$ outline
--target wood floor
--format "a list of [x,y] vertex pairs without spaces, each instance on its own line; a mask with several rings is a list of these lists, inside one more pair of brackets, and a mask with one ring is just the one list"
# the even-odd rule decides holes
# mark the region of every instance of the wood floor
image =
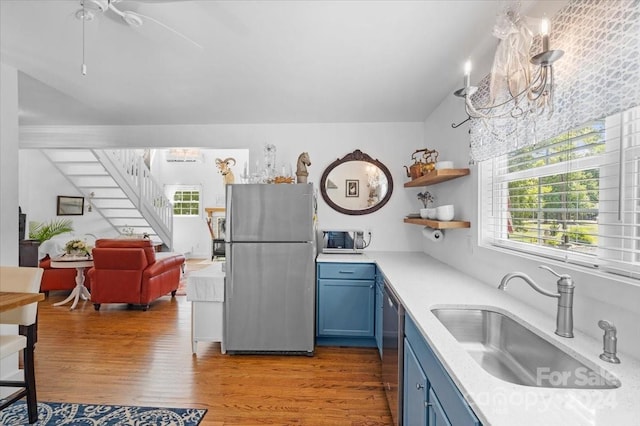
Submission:
[[69,305],[53,308],[52,303],[62,300],[66,292],[51,292],[48,298],[39,304],[39,327],[36,351],[36,372],[38,399],[44,401],[202,408],[209,409],[201,425],[390,425],[391,421],[380,377],[379,357],[375,348],[317,348],[315,357],[293,356],[273,356],[221,355],[218,343],[199,342],[197,357],[191,354],[190,333],[191,306],[184,296],[166,296],[155,301],[147,312],[127,309],[127,305],[103,304],[100,311],[95,311],[91,303],[80,301],[76,310],[69,311]]

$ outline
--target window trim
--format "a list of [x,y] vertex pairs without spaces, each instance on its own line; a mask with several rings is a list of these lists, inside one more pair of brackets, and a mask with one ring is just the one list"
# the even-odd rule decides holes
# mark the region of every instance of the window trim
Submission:
[[[174,218],[187,218],[202,217],[203,213],[203,206],[202,199],[203,191],[201,185],[189,185],[174,184],[170,185],[166,185],[165,193],[171,204],[171,210]],[[199,195],[198,206],[198,214],[176,214],[174,209],[176,201],[175,200],[175,194],[179,192],[186,192],[189,191],[193,192],[197,191]]]
[[[549,258],[525,252],[514,250],[484,242],[478,237],[478,247],[489,251],[503,255],[510,255],[522,259],[534,262],[538,264],[544,263],[571,271],[625,284],[640,287],[640,280],[625,275],[616,274],[597,268],[589,267],[576,263],[565,262],[556,258]],[[479,230],[479,233],[483,231]]]

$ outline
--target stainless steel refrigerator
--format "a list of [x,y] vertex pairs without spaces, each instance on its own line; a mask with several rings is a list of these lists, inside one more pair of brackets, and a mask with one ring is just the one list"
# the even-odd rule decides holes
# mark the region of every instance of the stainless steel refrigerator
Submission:
[[226,186],[226,232],[225,237],[226,269],[224,313],[224,346],[227,353],[279,353],[312,355],[314,350],[315,286],[315,262],[314,197],[312,184],[235,184]]

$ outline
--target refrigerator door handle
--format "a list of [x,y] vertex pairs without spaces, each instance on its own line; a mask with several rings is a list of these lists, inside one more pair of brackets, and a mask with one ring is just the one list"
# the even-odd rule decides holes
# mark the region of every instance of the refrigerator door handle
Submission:
[[226,244],[225,251],[227,254],[225,257],[225,269],[224,286],[225,290],[224,299],[232,299],[232,295],[234,294],[233,288],[234,284],[233,273],[233,261],[231,256],[229,255],[231,251],[231,244]]
[[[233,280],[229,279],[231,278],[226,276],[224,277],[225,289],[228,285],[232,286],[233,284]],[[228,299],[232,299],[232,292],[233,294],[232,288],[229,288],[227,294],[224,295],[225,299],[230,298]]]
[[224,239],[226,243],[231,242],[232,222],[232,213],[233,203],[227,201],[232,200],[231,199],[232,195],[232,191],[233,185],[226,185],[226,200],[227,200],[225,207],[225,237]]

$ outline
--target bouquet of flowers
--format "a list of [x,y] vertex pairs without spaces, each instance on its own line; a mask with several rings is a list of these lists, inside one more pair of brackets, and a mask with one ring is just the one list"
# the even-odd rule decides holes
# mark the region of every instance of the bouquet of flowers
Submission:
[[66,253],[68,254],[82,256],[90,256],[92,247],[88,245],[84,240],[75,239],[67,242],[65,246]]

